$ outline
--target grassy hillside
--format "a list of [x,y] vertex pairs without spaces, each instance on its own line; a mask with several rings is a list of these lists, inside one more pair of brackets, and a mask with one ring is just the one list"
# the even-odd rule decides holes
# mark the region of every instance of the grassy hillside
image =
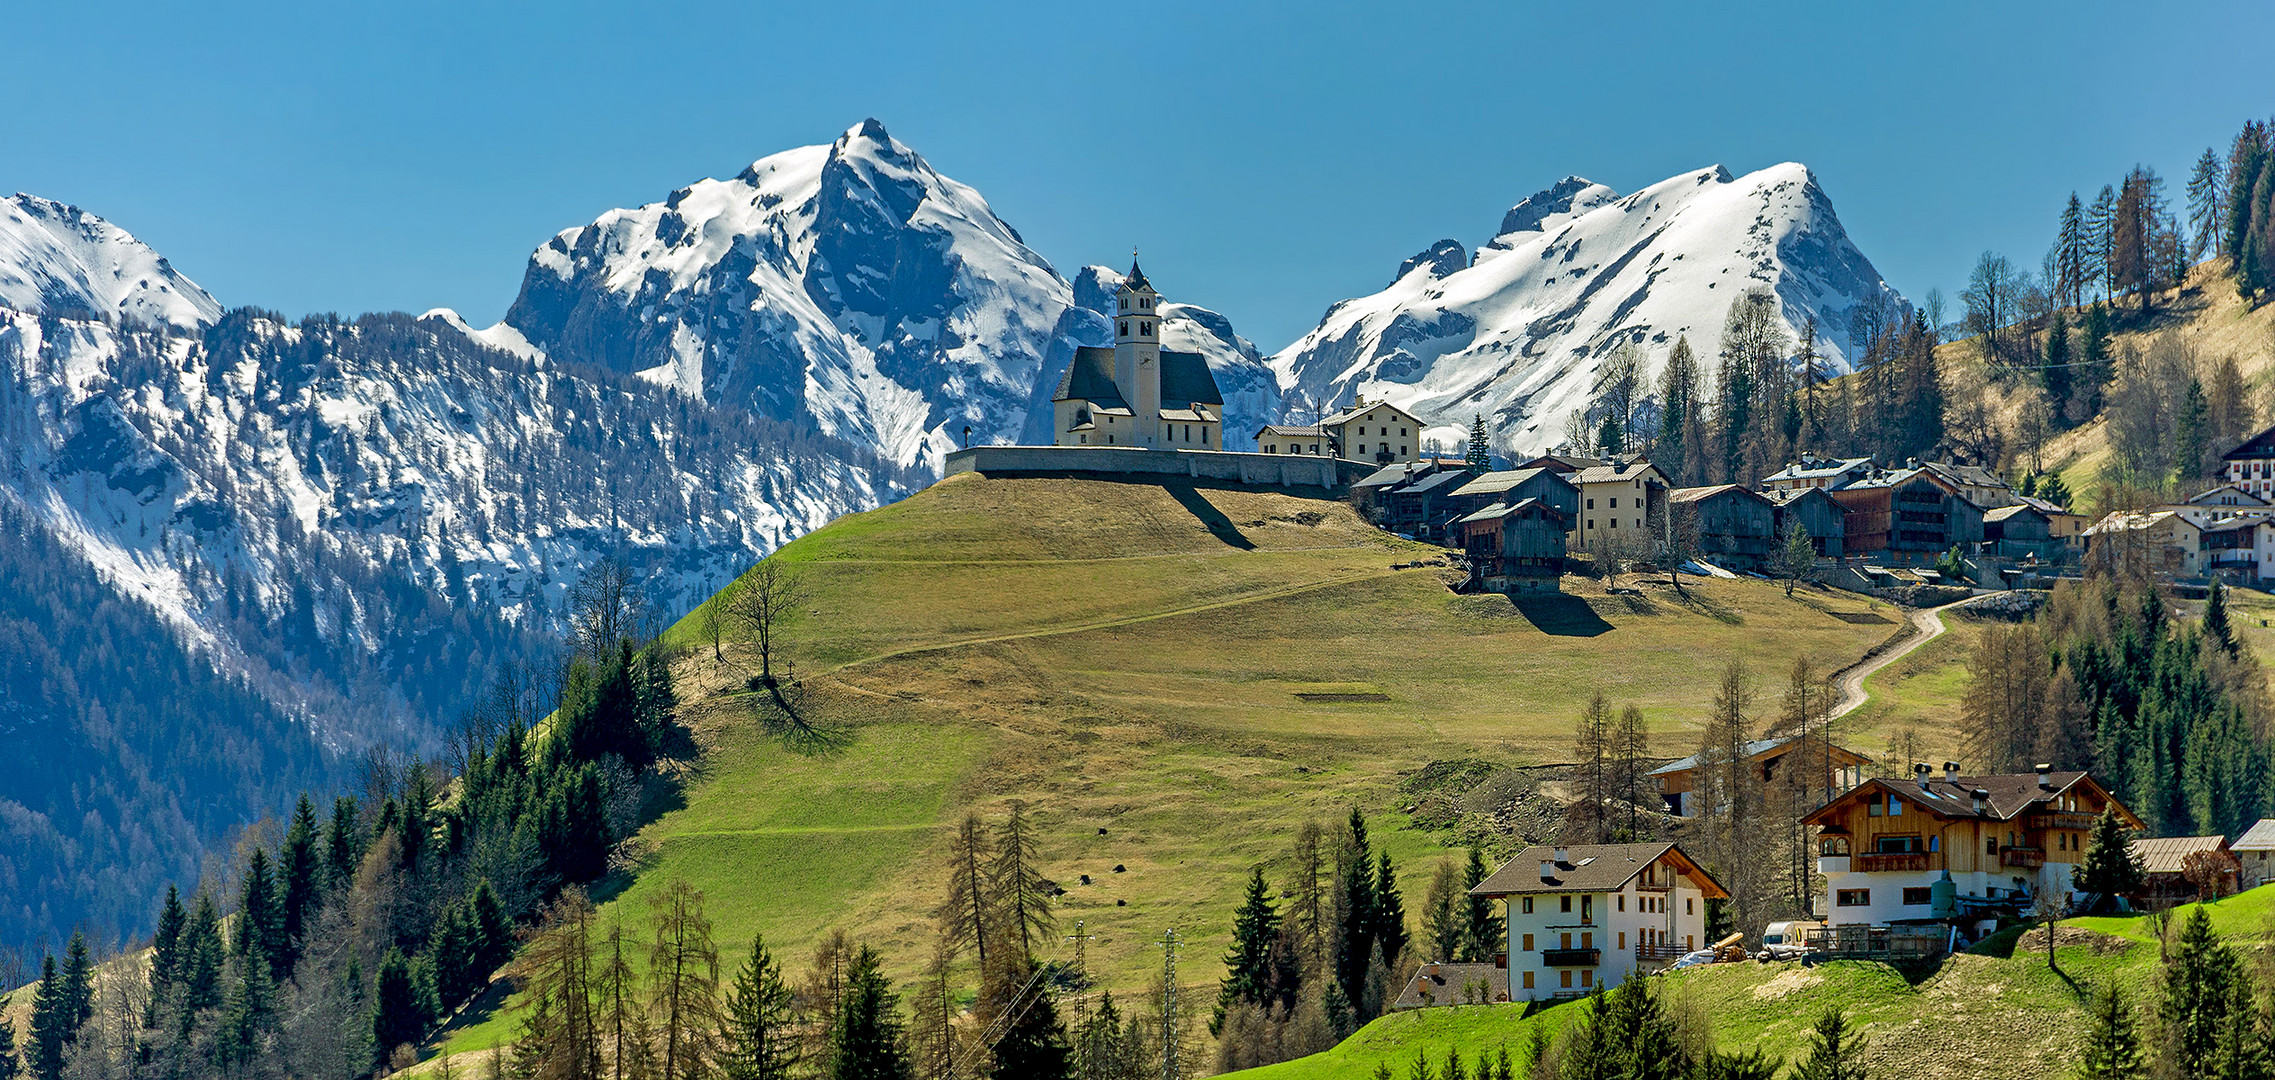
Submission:
[[[2150,339],[2169,332],[2187,345],[2207,364],[2224,357],[2234,356],[2257,401],[2266,402],[2269,388],[2275,385],[2275,304],[2247,305],[2237,294],[2224,257],[2195,267],[2183,286],[2157,295],[2152,315],[2141,317],[2128,299],[2115,305],[2111,355],[2122,355],[2127,348],[2145,352]],[[2096,418],[2049,441],[2038,456],[2045,471],[2059,474],[2067,487],[2079,497],[2075,505],[2085,511],[2100,483],[2100,471],[2110,452],[2106,418]],[[1971,338],[1938,347],[1937,358],[1951,397],[1954,392],[1984,384],[1984,370],[1978,345]],[[2027,394],[2036,392],[2033,384],[2019,380],[2007,386],[1991,385],[1986,393],[2005,431],[2019,431],[2020,410]],[[2017,475],[2029,468],[2028,460],[2011,465]],[[2275,420],[2262,404],[2261,422]]]
[[[1152,942],[1173,925],[1187,938],[1185,980],[1213,985],[1239,888],[1250,867],[1282,856],[1300,823],[1365,809],[1417,902],[1444,840],[1404,819],[1399,782],[1434,761],[1476,759],[1513,766],[1559,759],[1584,698],[1597,689],[1645,708],[1659,753],[1689,753],[1716,668],[1738,656],[1762,674],[1765,711],[1795,654],[1836,669],[1888,635],[1901,616],[1849,594],[1804,592],[1791,599],[1764,581],[1693,582],[1688,601],[1662,585],[1621,597],[1569,578],[1570,596],[1523,603],[1449,594],[1435,568],[1391,569],[1440,552],[1371,530],[1340,503],[1276,493],[1065,479],[952,478],[893,506],[843,519],[781,551],[811,589],[793,649],[811,738],[785,738],[768,700],[736,690],[749,659],[733,647],[718,665],[695,616],[673,629],[687,719],[706,753],[682,800],[636,838],[643,864],[631,885],[612,884],[604,917],[644,920],[643,896],[679,877],[706,891],[720,942],[739,949],[760,930],[800,968],[818,939],[838,928],[885,950],[893,976],[910,978],[927,955],[949,829],[969,810],[996,818],[1012,798],[1026,799],[1041,826],[1045,873],[1069,890],[1055,913],[1063,929],[1087,922],[1092,966],[1115,991],[1140,992],[1161,963]],[[454,1035],[458,1050],[491,1044],[506,1030],[497,1018]]]
[[[2070,920],[2056,937],[2059,973],[2049,970],[2041,936],[2023,943],[2036,951],[2014,950],[2011,936],[1992,955],[1957,955],[1932,972],[1906,977],[1887,965],[1844,961],[1805,967],[1797,963],[1717,965],[1668,974],[1660,983],[1679,1008],[1703,1019],[1724,1048],[1757,1047],[1790,1060],[1802,1053],[1810,1023],[1824,1008],[1838,1004],[1863,1024],[1872,1076],[1964,1077],[1970,1080],[2048,1080],[2069,1075],[2082,1031],[2085,1004],[2092,989],[2111,983],[2125,987],[2137,1004],[2149,1000],[2159,974],[2157,924],[2147,917]],[[1369,1075],[1379,1062],[1403,1076],[1419,1050],[1441,1061],[1447,1047],[1461,1047],[1465,1058],[1501,1047],[1523,1048],[1536,1024],[1559,1030],[1588,1006],[1570,1002],[1526,1018],[1518,1005],[1428,1009],[1381,1018],[1330,1052],[1233,1075],[1244,1080],[1322,1080]],[[2209,906],[2216,930],[2234,942],[2275,942],[2275,887],[2265,887]],[[2172,912],[2175,929],[2189,911]]]

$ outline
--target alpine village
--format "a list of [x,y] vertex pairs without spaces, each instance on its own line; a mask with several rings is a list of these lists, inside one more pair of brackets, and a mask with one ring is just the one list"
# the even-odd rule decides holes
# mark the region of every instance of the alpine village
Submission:
[[[116,225],[22,194],[0,210],[0,731],[19,745],[0,795],[0,1080],[1325,1080],[2275,1079],[2275,140],[2258,120],[2198,161],[2181,192],[2144,166],[2049,217],[2042,268],[1986,252],[1957,296],[1899,297],[1849,243],[1807,168],[1687,173],[1628,198],[1575,176],[1519,204],[1484,246],[1442,240],[1278,354],[1257,351],[1155,255],[1062,278],[986,207],[873,121],[559,235],[536,251],[507,320],[478,330],[451,312],[302,319],[220,305]],[[1586,336],[1558,337],[1631,262],[1642,282]],[[1692,232],[1726,187],[1755,201]]]

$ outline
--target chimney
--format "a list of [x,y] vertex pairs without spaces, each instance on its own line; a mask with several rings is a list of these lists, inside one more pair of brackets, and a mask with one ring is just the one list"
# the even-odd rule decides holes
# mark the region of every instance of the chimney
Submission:
[[1913,764],[1913,770],[1917,783],[1923,790],[1927,788],[1932,771],[1931,767],[1923,762]]
[[1559,844],[1554,850],[1554,857],[1555,863],[1559,866],[1569,866],[1570,864],[1568,848]]
[[2052,790],[2053,786],[2050,777],[2051,766],[2047,763],[2040,763],[2035,766],[2038,785],[2041,790]]
[[1555,863],[1544,859],[1540,864],[1540,878],[1544,881],[1551,881],[1555,879]]
[[1958,779],[1959,762],[1951,761],[1946,761],[1943,765],[1945,782],[1956,783]]
[[1974,812],[1978,815],[1986,814],[1989,793],[1986,789],[1976,788],[1971,792]]

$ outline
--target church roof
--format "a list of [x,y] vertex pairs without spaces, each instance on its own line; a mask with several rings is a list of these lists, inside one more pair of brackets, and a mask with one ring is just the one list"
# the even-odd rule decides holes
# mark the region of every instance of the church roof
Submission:
[[[1200,405],[1222,407],[1222,394],[1201,352],[1161,350],[1160,384],[1162,410],[1191,410]],[[1116,352],[1112,347],[1078,347],[1051,400],[1083,400],[1098,406],[1125,408],[1129,407],[1114,379]]]
[[1153,287],[1143,273],[1134,255],[1131,268],[1123,283],[1124,287],[1133,290],[1141,289],[1151,291]]
[[1222,394],[1202,354],[1198,352],[1171,351],[1161,350],[1161,400],[1164,408],[1189,407],[1196,404],[1223,405]]
[[1115,351],[1112,347],[1085,347],[1078,348],[1052,397],[1052,401],[1083,400],[1094,404],[1127,407],[1114,381]]

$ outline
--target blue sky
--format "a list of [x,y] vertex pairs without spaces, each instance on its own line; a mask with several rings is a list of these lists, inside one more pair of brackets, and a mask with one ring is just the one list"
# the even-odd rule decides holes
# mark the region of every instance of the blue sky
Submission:
[[39,4],[12,9],[0,41],[0,106],[8,120],[0,185],[84,205],[144,238],[224,302],[300,313],[455,307],[481,325],[512,302],[528,253],[556,231],[791,146],[819,143],[871,115],[947,174],[974,186],[1063,273],[1143,247],[1153,280],[1172,296],[1221,310],[1267,351],[1303,332],[1332,301],[1381,288],[1399,261],[1442,236],[1479,244],[1515,200],[1575,172],[1623,191],[1717,161],[1739,173],[1789,159],[1812,165],[1857,243],[1907,296],[1956,291],[1978,251],[1995,247],[2034,267],[2068,191],[2090,192],[2144,161],[2180,184],[2198,152],[2275,109],[2275,8],[2268,5],[1936,4],[1015,4],[688,3]]

